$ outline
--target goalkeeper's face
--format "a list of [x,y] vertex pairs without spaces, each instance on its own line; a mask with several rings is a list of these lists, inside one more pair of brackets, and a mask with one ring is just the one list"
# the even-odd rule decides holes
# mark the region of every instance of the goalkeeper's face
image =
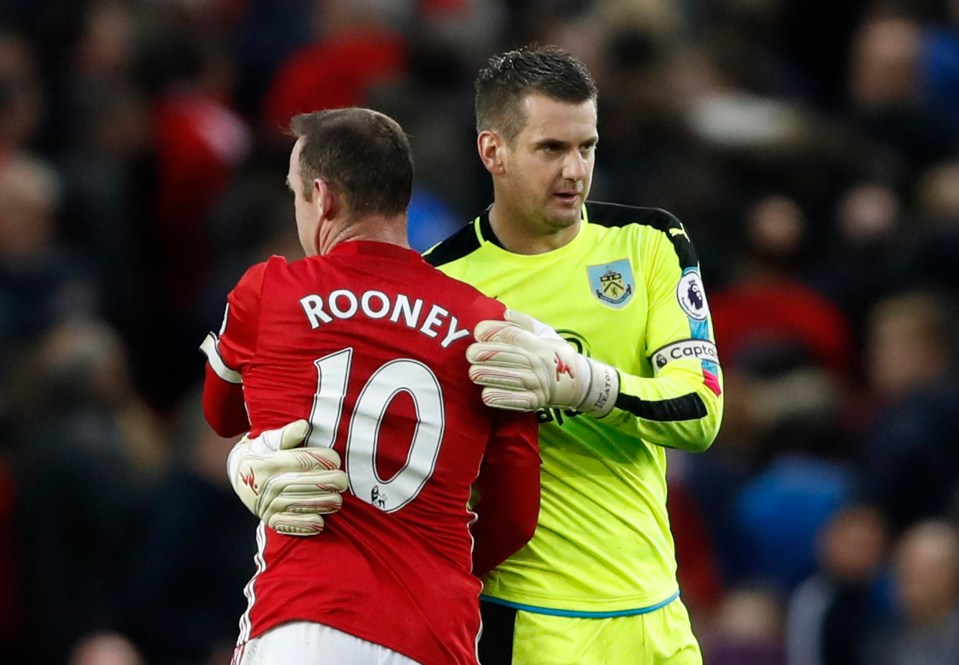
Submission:
[[568,103],[537,94],[530,94],[524,99],[522,107],[526,122],[518,135],[504,146],[504,171],[497,184],[497,200],[507,204],[517,222],[533,226],[543,233],[553,233],[578,225],[582,206],[589,192],[595,160],[595,150],[598,139],[596,103],[592,100],[581,103]]

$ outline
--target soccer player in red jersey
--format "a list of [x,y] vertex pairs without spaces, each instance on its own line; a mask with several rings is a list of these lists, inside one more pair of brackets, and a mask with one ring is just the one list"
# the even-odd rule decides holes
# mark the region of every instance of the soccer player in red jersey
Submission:
[[[435,665],[475,664],[480,623],[478,578],[530,540],[540,506],[536,416],[489,409],[481,403],[480,388],[469,381],[465,351],[478,321],[504,317],[504,305],[433,269],[406,245],[406,212],[412,187],[412,162],[407,137],[393,120],[372,110],[352,108],[317,112],[295,117],[288,178],[304,259],[290,262],[278,256],[250,268],[230,294],[223,327],[203,344],[208,360],[203,407],[209,422],[224,437],[251,431],[232,451],[229,464],[233,487],[261,520],[257,533],[256,572],[245,590],[250,603],[242,619],[234,662],[316,665],[368,662]],[[313,505],[297,505],[296,490],[264,471],[273,455],[296,455],[304,470],[314,470],[309,501],[316,501],[316,484],[328,489],[329,504],[343,509],[324,523]],[[473,484],[480,494],[474,513],[469,507]]]

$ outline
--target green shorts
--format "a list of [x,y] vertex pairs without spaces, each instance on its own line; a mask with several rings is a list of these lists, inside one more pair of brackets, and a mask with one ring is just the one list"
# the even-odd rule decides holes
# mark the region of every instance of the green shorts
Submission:
[[483,632],[480,642],[480,662],[484,665],[703,665],[703,658],[697,641],[692,631],[687,610],[677,598],[661,608],[645,613],[607,618],[586,618],[548,615],[483,601]]

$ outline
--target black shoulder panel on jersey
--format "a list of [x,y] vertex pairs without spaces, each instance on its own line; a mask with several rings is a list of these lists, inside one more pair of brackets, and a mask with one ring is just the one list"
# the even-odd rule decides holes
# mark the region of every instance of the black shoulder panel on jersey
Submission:
[[451,236],[438,244],[422,256],[428,263],[435,267],[441,266],[466,256],[480,247],[475,228],[475,220],[473,220]]
[[674,215],[663,209],[638,207],[611,203],[587,201],[586,206],[589,223],[607,227],[621,227],[633,224],[639,224],[649,226],[667,235],[677,254],[682,269],[698,266],[698,259],[695,250],[681,223]]
[[616,407],[629,412],[643,419],[660,422],[686,421],[699,419],[707,416],[707,409],[701,397],[694,392],[683,396],[666,400],[652,401],[642,400],[633,396],[620,394],[616,401]]

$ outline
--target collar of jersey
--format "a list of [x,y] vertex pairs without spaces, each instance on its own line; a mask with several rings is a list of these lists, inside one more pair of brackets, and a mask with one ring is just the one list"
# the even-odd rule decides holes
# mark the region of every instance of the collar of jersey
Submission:
[[584,235],[588,222],[587,213],[585,203],[581,210],[581,225],[575,237],[566,244],[553,250],[537,254],[522,254],[511,252],[504,247],[493,231],[489,218],[489,207],[474,221],[477,238],[482,246],[495,253],[500,257],[512,259],[513,261],[526,263],[541,260],[546,260],[563,256],[579,244],[580,240]]
[[394,244],[380,241],[364,240],[349,240],[340,243],[333,247],[327,254],[376,256],[387,258],[391,257],[400,259],[405,258],[411,255],[418,256],[414,251]]

